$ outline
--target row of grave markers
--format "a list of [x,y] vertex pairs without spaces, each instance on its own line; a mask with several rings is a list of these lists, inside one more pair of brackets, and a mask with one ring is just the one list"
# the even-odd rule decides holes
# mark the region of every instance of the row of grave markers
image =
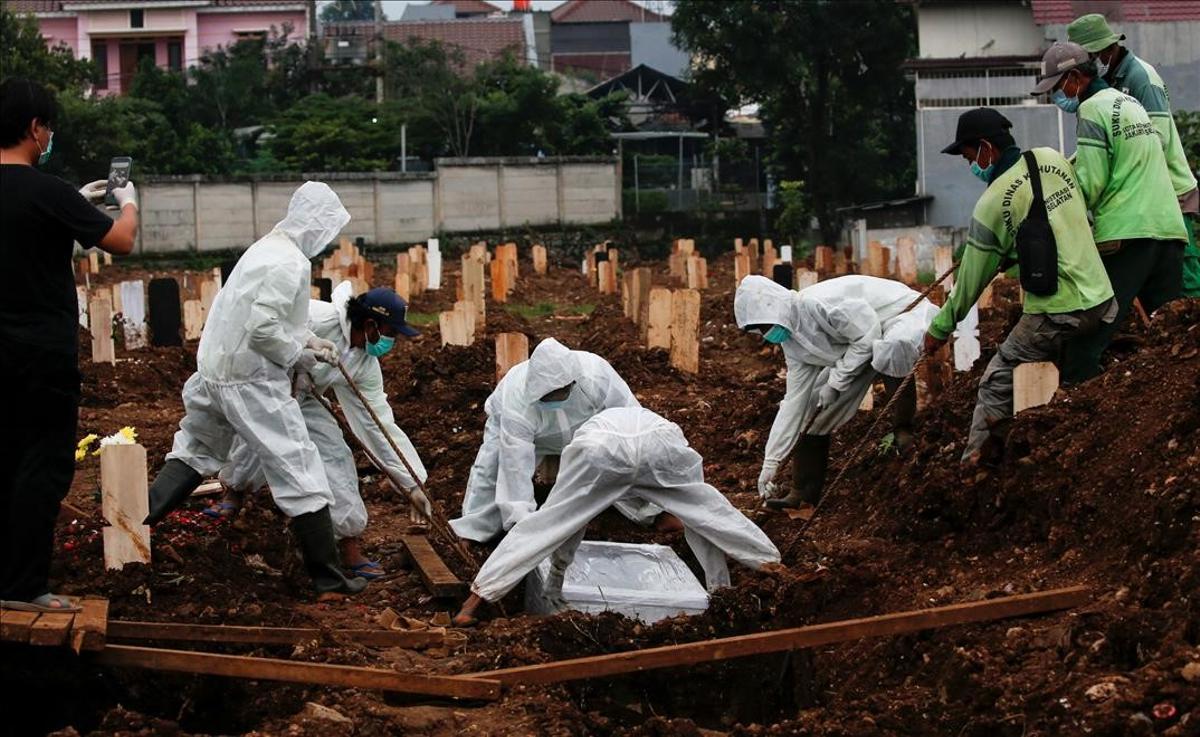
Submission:
[[[487,279],[490,275],[491,296],[494,303],[505,304],[516,287],[520,271],[518,246],[512,242],[496,245],[494,253],[490,252],[485,241],[471,245],[461,258],[461,270],[456,289],[456,302],[451,310],[439,313],[439,328],[443,345],[472,346],[477,334],[481,334],[486,324],[487,311],[486,307]],[[548,254],[544,245],[534,244],[530,250],[535,274],[546,274],[548,269]]]

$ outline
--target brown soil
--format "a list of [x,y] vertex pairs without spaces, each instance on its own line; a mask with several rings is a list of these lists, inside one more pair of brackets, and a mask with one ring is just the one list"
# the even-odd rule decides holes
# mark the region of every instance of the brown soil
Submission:
[[[703,457],[708,479],[765,529],[783,552],[790,572],[772,577],[735,569],[733,587],[716,594],[707,613],[648,626],[613,615],[513,616],[484,623],[459,652],[376,650],[337,640],[337,628],[372,626],[383,608],[426,619],[454,604],[432,600],[404,563],[397,537],[407,526],[407,509],[359,461],[371,522],[364,544],[394,575],[346,604],[315,604],[290,551],[284,519],[263,495],[234,524],[212,522],[193,510],[175,515],[154,531],[154,565],[106,573],[101,565],[96,458],[81,462],[68,502],[85,515],[63,514],[56,539],[55,580],[67,592],[106,595],[116,617],[192,622],[320,626],[331,636],[303,647],[228,651],[436,673],[458,673],[745,633],[1077,584],[1090,585],[1095,601],[1076,612],[910,635],[564,686],[515,689],[489,706],[425,703],[369,692],[95,668],[70,656],[6,647],[3,692],[16,703],[40,705],[19,726],[37,732],[72,725],[81,734],[157,734],[700,735],[1106,735],[1200,735],[1200,599],[1200,301],[1178,301],[1119,340],[1106,374],[1016,418],[1003,456],[987,471],[963,479],[958,463],[981,369],[1020,310],[1009,303],[983,314],[983,358],[917,419],[918,441],[904,457],[878,449],[878,436],[837,487],[809,531],[783,515],[758,511],[754,485],[763,444],[783,388],[781,356],[732,325],[732,265],[728,257],[711,261],[712,287],[704,294],[700,375],[687,377],[671,368],[665,352],[646,350],[615,297],[599,297],[574,270],[535,278],[526,262],[513,303],[597,304],[586,319],[565,313],[526,321],[489,304],[488,332],[518,331],[599,353],[612,362],[646,406],[679,423]],[[431,470],[430,489],[446,511],[456,513],[485,419],[481,408],[494,383],[494,352],[488,339],[468,348],[440,348],[435,326],[383,360],[395,412]],[[194,364],[195,345],[119,353],[116,367],[85,364],[80,433],[108,434],[132,424],[148,449],[152,473],[167,450],[181,411],[179,392]],[[589,531],[593,538],[666,541],[690,561],[680,536],[665,538],[605,515]],[[835,469],[868,432],[876,413],[863,413],[835,435]],[[453,287],[414,300],[415,311],[445,309],[453,300]],[[320,720],[303,710],[314,701],[346,714],[352,725]],[[1088,697],[1089,688],[1112,683],[1107,698]],[[446,562],[463,574],[461,563],[438,542]],[[520,590],[505,602],[508,612],[520,611]],[[656,281],[668,282],[664,265],[653,263]]]

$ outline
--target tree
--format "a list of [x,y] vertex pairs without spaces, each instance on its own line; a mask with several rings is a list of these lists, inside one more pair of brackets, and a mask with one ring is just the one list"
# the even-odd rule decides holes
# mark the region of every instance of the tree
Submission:
[[285,171],[368,171],[388,169],[400,150],[400,126],[398,121],[371,101],[355,96],[335,98],[322,92],[306,97],[275,119],[271,126],[273,136],[267,145],[269,153]]
[[866,2],[790,2],[786,0],[745,0],[733,4],[722,0],[679,0],[671,20],[677,41],[698,57],[693,82],[716,96],[736,102],[757,102],[773,147],[772,165],[781,179],[805,181],[805,197],[827,243],[837,242],[840,226],[837,207],[910,192],[915,175],[915,145],[913,96],[900,64],[916,51],[911,7],[889,0]]
[[320,19],[326,23],[336,22],[374,20],[374,4],[369,0],[336,0],[327,4],[320,12]]
[[76,60],[70,48],[61,43],[49,48],[40,33],[37,22],[32,15],[18,16],[0,5],[0,77],[18,77],[32,80],[56,91],[82,88],[93,80],[96,68],[88,61]]

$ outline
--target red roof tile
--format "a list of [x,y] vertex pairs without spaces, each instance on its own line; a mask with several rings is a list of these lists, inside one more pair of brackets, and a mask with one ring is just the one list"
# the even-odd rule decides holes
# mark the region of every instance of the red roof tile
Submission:
[[[4,0],[4,7],[11,12],[18,13],[25,13],[60,12],[65,3],[72,5],[87,5],[99,8],[119,0]],[[275,6],[279,5],[292,6],[300,6],[305,4],[305,0],[210,0],[210,5],[220,7]],[[142,5],[148,8],[154,5],[153,0],[143,0]],[[125,0],[121,0],[122,4],[126,4]]]
[[1200,21],[1200,4],[1194,0],[1075,0],[1032,0],[1032,8],[1035,22],[1040,25],[1065,25],[1082,15],[1090,13],[1101,13],[1111,22],[1118,23]]
[[9,0],[3,4],[5,9],[16,14],[50,12],[55,12],[61,10],[62,0]]
[[495,13],[503,12],[501,8],[483,0],[431,0],[430,5],[450,5],[454,7],[456,14],[463,15],[470,15],[481,14],[488,15]]
[[585,23],[629,21],[634,22],[662,22],[669,19],[629,0],[568,0],[551,12],[551,21],[557,23]]
[[[481,62],[498,58],[509,50],[521,57],[525,51],[525,38],[523,24],[520,18],[501,17],[497,18],[466,18],[451,20],[405,21],[388,21],[383,24],[383,34],[386,39],[402,44],[413,38],[429,41],[436,41],[446,46],[459,48],[463,52],[467,65],[472,66]],[[344,37],[353,36],[366,37],[369,45],[373,30],[373,24],[368,21],[326,23],[322,34],[327,37]]]

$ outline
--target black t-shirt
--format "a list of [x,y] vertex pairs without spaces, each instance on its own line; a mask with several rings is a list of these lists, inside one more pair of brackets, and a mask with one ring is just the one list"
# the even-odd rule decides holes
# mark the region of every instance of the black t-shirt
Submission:
[[78,306],[72,263],[74,241],[88,248],[97,246],[112,227],[113,220],[95,208],[70,184],[27,165],[0,165],[0,261],[10,270],[6,282],[0,290],[0,341],[9,345],[28,346],[75,355],[77,351]]

